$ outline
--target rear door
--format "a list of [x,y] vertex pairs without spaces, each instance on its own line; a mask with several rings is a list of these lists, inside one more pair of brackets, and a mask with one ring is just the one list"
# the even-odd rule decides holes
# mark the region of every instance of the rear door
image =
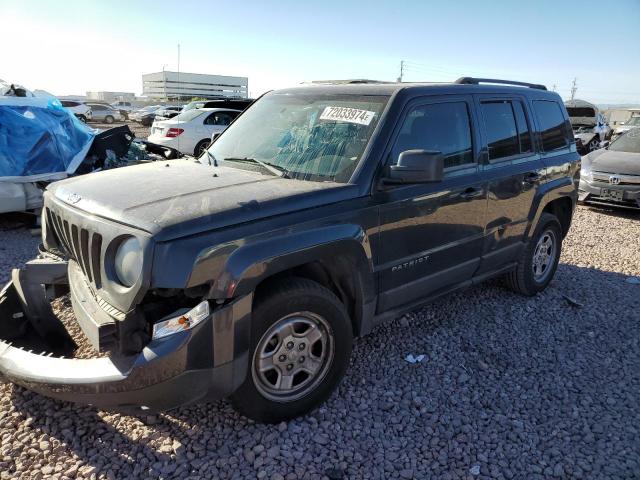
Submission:
[[523,246],[523,237],[527,228],[529,214],[537,188],[545,175],[545,168],[540,155],[536,151],[532,133],[533,125],[526,98],[516,95],[480,95],[474,95],[480,119],[482,142],[482,175],[488,186],[486,238],[483,250],[483,259],[478,274],[490,272],[518,258]]
[[441,151],[445,157],[444,180],[436,183],[388,186],[375,194],[380,203],[379,260],[379,296],[378,311],[382,312],[425,299],[470,279],[479,265],[485,224],[486,189],[479,174],[477,141],[472,96],[429,97],[414,101],[405,111],[388,154],[387,164],[396,163],[400,153],[405,150],[418,149]]

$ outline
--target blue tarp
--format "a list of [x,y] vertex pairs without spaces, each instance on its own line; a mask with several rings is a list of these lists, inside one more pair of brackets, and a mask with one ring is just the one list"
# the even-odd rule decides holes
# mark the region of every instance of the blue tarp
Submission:
[[95,135],[94,131],[79,120],[56,99],[31,97],[8,97],[0,96],[0,181],[27,182],[58,179],[74,172],[86,156]]

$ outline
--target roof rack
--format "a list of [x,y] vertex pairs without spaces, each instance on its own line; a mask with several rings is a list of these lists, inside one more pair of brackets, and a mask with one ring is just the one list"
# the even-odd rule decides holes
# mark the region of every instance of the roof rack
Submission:
[[458,79],[453,83],[460,84],[476,84],[485,83],[505,85],[509,85],[526,87],[541,90],[547,90],[546,85],[528,83],[524,82],[514,81],[495,79],[479,78],[469,77],[462,77]]
[[344,79],[342,80],[315,80],[308,83],[315,84],[329,85],[350,84],[383,84],[394,83],[392,82],[378,80],[366,79]]

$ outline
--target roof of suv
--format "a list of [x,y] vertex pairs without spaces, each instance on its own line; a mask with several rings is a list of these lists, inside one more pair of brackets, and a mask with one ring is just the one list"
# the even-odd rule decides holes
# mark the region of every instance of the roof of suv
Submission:
[[278,90],[279,93],[293,93],[307,90],[321,93],[375,95],[391,95],[401,90],[442,90],[442,93],[460,93],[461,91],[495,93],[532,91],[548,93],[544,85],[493,79],[479,79],[468,77],[462,77],[455,82],[439,83],[434,82],[406,83],[391,82],[387,83],[382,82],[348,81],[337,81],[333,83],[324,83],[310,84]]

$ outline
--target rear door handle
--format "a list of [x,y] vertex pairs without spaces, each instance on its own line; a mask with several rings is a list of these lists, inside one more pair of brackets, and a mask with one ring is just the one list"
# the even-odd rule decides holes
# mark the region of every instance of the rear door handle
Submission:
[[527,174],[526,174],[523,180],[523,183],[528,184],[533,184],[539,181],[542,177],[542,175],[536,172],[531,172]]
[[471,199],[479,197],[483,195],[485,190],[472,187],[468,187],[460,196],[464,199]]

